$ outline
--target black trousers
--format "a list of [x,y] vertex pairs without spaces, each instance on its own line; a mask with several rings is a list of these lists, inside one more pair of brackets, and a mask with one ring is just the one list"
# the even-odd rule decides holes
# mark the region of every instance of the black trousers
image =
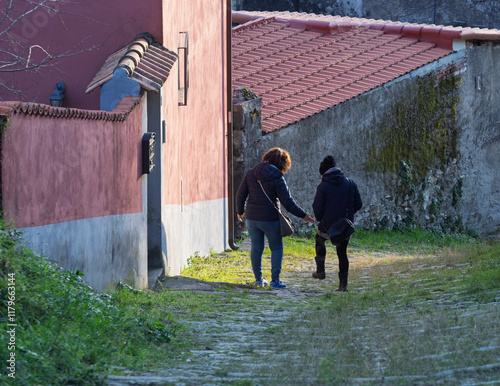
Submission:
[[[349,267],[349,261],[347,255],[347,247],[350,240],[346,240],[339,244],[332,244],[336,246],[336,250],[339,262],[339,273],[348,273]],[[326,256],[326,246],[325,244],[328,240],[316,233],[315,243],[316,255],[317,260],[325,260]]]

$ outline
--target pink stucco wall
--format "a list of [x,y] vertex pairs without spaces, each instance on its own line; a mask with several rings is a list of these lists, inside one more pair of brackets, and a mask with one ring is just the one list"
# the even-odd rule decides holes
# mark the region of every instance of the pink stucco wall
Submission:
[[[84,94],[88,85],[112,52],[127,45],[139,33],[148,31],[168,49],[177,52],[179,32],[187,31],[189,35],[189,69],[190,83],[188,106],[177,106],[177,61],[164,87],[163,115],[167,124],[167,138],[163,147],[166,188],[164,194],[166,204],[192,203],[226,197],[226,174],[227,88],[227,23],[230,0],[191,0],[187,1],[149,0],[145,3],[132,0],[109,0],[90,3],[86,0],[78,0],[70,2],[54,2],[57,12],[41,8],[26,17],[14,27],[11,34],[16,42],[22,42],[22,48],[13,41],[7,49],[17,49],[24,58],[29,55],[28,48],[32,47],[30,62],[41,62],[47,55],[40,47],[51,55],[67,52],[80,54],[55,61],[53,66],[36,71],[2,74],[2,80],[14,88],[24,90],[24,94],[13,94],[0,86],[0,100],[16,100],[47,103],[57,81],[66,83],[64,106],[91,109],[99,109],[99,90]],[[24,0],[15,3],[17,7],[26,6]]]
[[38,226],[94,217],[142,212],[142,185],[140,165],[140,143],[142,135],[141,116],[141,108],[139,104],[124,122],[117,122],[71,118],[52,118],[20,114],[13,115],[3,139],[2,185],[3,191],[3,209],[19,228]]
[[[163,15],[163,43],[165,47],[177,52],[179,32],[187,31],[189,35],[189,90],[187,106],[177,106],[177,71],[178,61],[172,71],[165,88],[166,95],[163,114],[167,123],[167,136],[163,151],[164,156],[166,188],[164,194],[166,204],[179,204],[188,205],[194,202],[214,200],[227,197],[225,174],[226,170],[227,94],[228,87],[226,62],[228,33],[226,27],[228,4],[227,0],[198,0],[192,1],[164,2]],[[168,16],[172,13],[178,16],[173,20]]]
[[[149,32],[167,49],[177,52],[179,32],[189,32],[189,64],[190,84],[188,106],[178,106],[177,61],[163,87],[161,98],[162,118],[166,123],[166,137],[159,136],[162,159],[154,175],[142,176],[139,163],[142,132],[161,128],[157,113],[145,113],[160,99],[146,94],[143,100],[152,105],[138,104],[124,122],[14,114],[3,140],[2,188],[3,192],[3,209],[23,231],[32,246],[69,269],[79,268],[96,288],[103,288],[111,281],[133,277],[136,285],[143,286],[150,257],[150,237],[155,231],[149,221],[152,214],[161,214],[160,234],[153,247],[161,248],[159,259],[168,273],[177,274],[192,254],[226,249],[227,161],[228,97],[227,47],[230,0],[149,0],[142,2],[131,0],[115,0],[97,1],[77,0],[70,2],[57,2],[61,12],[50,15],[39,14],[31,20],[36,29],[24,42],[25,47],[39,45],[49,53],[81,48],[82,55],[68,57],[55,67],[42,69],[35,73],[10,74],[5,80],[26,92],[21,96],[0,90],[0,99],[47,103],[56,82],[61,81],[68,86],[64,106],[94,110],[99,108],[99,89],[86,96],[85,90],[110,54],[126,46],[141,32]],[[31,60],[41,60],[44,52],[35,50]],[[24,37],[21,25],[16,34]],[[181,204],[189,207],[179,211]],[[161,200],[156,200],[155,194],[161,195]]]
[[[145,2],[133,0],[111,0],[99,1],[75,0],[70,2],[48,2],[47,6],[57,9],[53,11],[45,7],[39,8],[17,22],[9,32],[10,42],[4,34],[0,44],[0,60],[6,57],[1,53],[4,49],[15,53],[25,59],[30,58],[30,64],[38,64],[47,58],[47,54],[53,57],[63,54],[67,56],[63,59],[55,59],[48,67],[40,68],[36,71],[2,72],[1,76],[7,87],[0,87],[0,100],[48,103],[56,82],[64,82],[66,86],[64,106],[88,109],[99,109],[99,90],[85,95],[86,88],[111,53],[129,44],[136,35],[143,32],[149,32],[161,41],[161,0],[149,0]],[[23,0],[15,0],[13,14],[20,15],[25,10],[34,7]],[[8,88],[23,91],[22,94],[9,91]],[[7,24],[3,22],[0,28],[4,29]]]

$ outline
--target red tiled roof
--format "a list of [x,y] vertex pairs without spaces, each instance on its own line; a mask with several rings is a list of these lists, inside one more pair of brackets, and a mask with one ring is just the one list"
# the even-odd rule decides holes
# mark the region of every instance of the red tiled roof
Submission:
[[88,86],[86,92],[89,93],[111,79],[114,71],[118,68],[123,68],[128,74],[129,78],[133,79],[139,83],[145,89],[151,91],[158,92],[168,77],[171,69],[177,58],[177,54],[167,49],[155,41],[149,33],[144,33],[137,36],[131,44],[121,49],[109,56],[103,66]]
[[[232,48],[233,64],[233,88],[246,87],[262,98],[262,131],[269,133],[337,105],[451,53],[452,40],[464,35],[466,28],[438,28],[427,26],[310,14],[282,12],[233,12],[233,22],[244,24],[234,28]],[[493,39],[494,33],[481,32]]]
[[48,105],[35,103],[13,102],[0,102],[0,116],[10,117],[14,114],[19,114],[41,116],[56,118],[71,118],[95,120],[120,121],[124,121],[128,115],[135,107],[139,102],[140,98],[135,96],[128,96],[123,98],[114,111],[110,112],[98,110],[86,110],[73,108],[59,107],[55,107]]
[[500,40],[500,30],[496,29],[460,27],[410,23],[404,23],[397,21],[381,20],[347,17],[335,15],[328,15],[301,13],[297,12],[241,11],[232,12],[232,17],[233,23],[241,24],[265,18],[273,17],[278,20],[286,20],[293,27],[326,34],[334,32],[342,32],[354,28],[363,27],[382,31],[387,34],[396,34],[417,39],[420,41],[427,41],[448,49],[452,48],[452,39],[471,40]]

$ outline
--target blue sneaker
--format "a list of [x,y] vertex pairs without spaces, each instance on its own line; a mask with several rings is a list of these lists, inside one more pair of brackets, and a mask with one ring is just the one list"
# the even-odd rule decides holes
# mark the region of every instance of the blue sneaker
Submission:
[[268,285],[269,284],[268,281],[262,278],[262,279],[255,281],[255,285],[257,286],[264,287]]
[[271,287],[275,289],[283,289],[287,287],[285,284],[280,281],[271,281]]

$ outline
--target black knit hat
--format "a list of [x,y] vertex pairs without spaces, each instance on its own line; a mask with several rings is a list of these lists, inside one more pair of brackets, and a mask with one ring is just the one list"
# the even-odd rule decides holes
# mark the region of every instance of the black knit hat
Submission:
[[336,166],[335,160],[333,156],[329,155],[325,157],[321,163],[319,169],[319,173],[322,175],[331,168]]

